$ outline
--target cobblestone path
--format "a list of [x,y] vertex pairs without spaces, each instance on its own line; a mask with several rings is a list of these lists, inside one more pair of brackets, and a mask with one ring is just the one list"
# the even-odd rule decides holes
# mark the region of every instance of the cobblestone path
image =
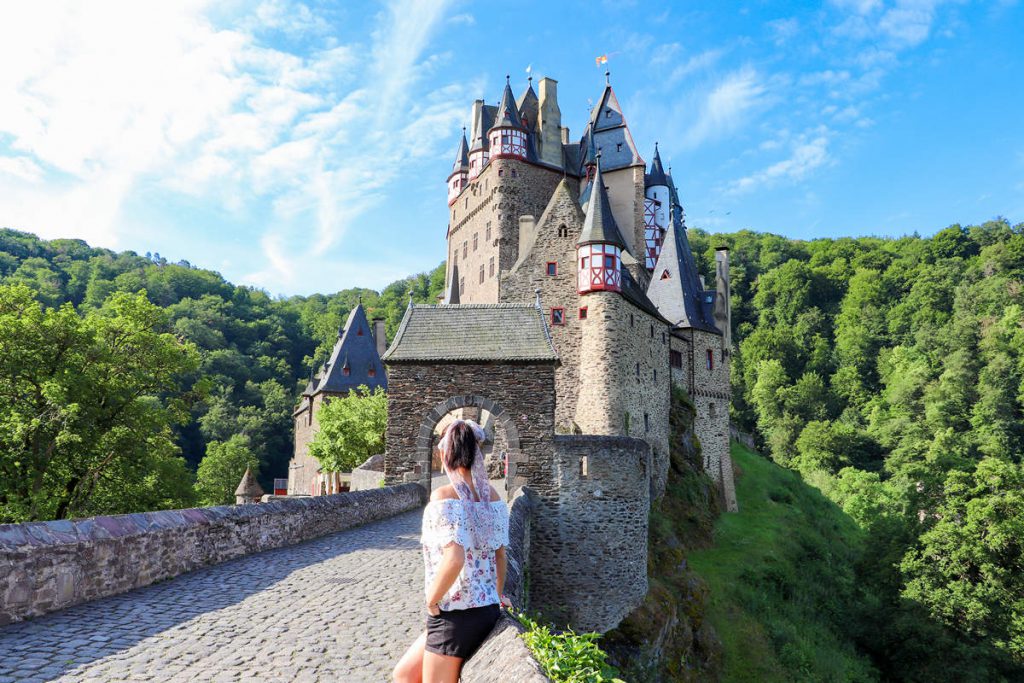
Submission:
[[170,581],[0,628],[0,681],[189,681],[388,681],[394,663],[423,627],[422,593],[423,573],[419,544],[420,509],[298,545],[249,556],[187,574]]

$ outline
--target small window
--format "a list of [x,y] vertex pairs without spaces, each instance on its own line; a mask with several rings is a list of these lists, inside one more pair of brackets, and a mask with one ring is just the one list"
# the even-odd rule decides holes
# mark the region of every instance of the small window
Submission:
[[650,338],[654,339],[654,328],[652,323],[650,326]]
[[587,319],[587,307],[585,306],[579,308],[578,317],[581,321]]
[[551,309],[551,325],[564,325],[564,308],[558,307]]
[[568,238],[568,227],[563,224],[558,227],[558,236],[561,238]]
[[375,377],[376,375],[376,370],[374,367],[370,367],[368,371],[368,376],[371,377]]
[[499,169],[498,171],[498,175],[499,177],[503,177],[504,173],[504,171],[503,169]]
[[495,260],[493,256],[489,260],[489,276],[494,278],[495,270]]
[[604,258],[604,267],[607,269],[614,269],[615,265],[615,255],[606,255]]
[[665,271],[664,269],[660,277],[661,280],[665,280],[670,279],[671,275],[667,269]]
[[546,274],[549,276],[557,276],[558,272],[557,262],[547,262],[546,267]]
[[653,381],[656,382],[657,382],[657,370],[655,369],[653,369]]
[[714,355],[712,349],[706,349],[707,369],[711,372],[714,368]]
[[485,236],[486,243],[490,244],[492,240],[491,226],[489,221],[487,224]]
[[622,143],[617,143],[616,146],[616,150],[617,152],[621,152],[622,150]]
[[483,283],[485,279],[485,268],[483,264],[481,264],[479,268],[479,283]]
[[675,350],[670,350],[670,367],[681,369],[683,366],[682,352]]
[[583,269],[587,269],[589,264],[589,257],[583,257],[581,263],[581,268]]
[[608,109],[605,112],[606,119],[607,118],[611,118],[612,114],[612,110]]
[[478,250],[478,233],[474,233],[473,238],[473,249],[474,251]]
[[463,250],[462,254],[463,258],[464,259],[468,257],[468,241],[464,241],[463,246]]
[[460,295],[464,294],[465,292],[465,277],[463,276],[464,277],[460,277],[459,288]]
[[709,404],[709,418],[713,419],[716,418],[716,411],[717,413],[716,405],[712,402],[710,403]]
[[650,431],[649,430],[649,415],[646,413],[644,413],[644,425],[645,433]]
[[350,368],[346,367],[342,367],[342,372],[343,376],[350,376]]
[[630,326],[633,327],[635,322],[633,313],[631,313],[630,316]]
[[582,456],[579,461],[580,473],[580,478],[585,478],[589,476],[589,469],[588,456]]
[[666,342],[666,333],[662,332],[661,335],[661,339],[663,346]]
[[357,328],[357,336],[363,336],[363,331],[361,327]]
[[640,376],[640,364],[638,361],[635,366],[635,373],[637,378],[641,377]]
[[511,176],[514,178],[518,177],[517,176],[517,172],[515,168],[511,169]]

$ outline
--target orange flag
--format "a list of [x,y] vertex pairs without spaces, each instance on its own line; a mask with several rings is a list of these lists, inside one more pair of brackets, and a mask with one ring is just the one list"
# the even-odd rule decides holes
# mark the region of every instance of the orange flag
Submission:
[[595,61],[597,66],[601,66],[601,65],[607,64],[608,60],[607,54],[596,57]]

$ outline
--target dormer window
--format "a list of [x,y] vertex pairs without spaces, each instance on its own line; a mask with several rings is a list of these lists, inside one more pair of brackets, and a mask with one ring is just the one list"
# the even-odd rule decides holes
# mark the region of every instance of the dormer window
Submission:
[[344,367],[343,366],[342,371],[343,376],[350,376],[350,368],[348,367]]
[[363,331],[361,327],[359,328],[357,328],[357,336],[363,336]]
[[665,280],[670,279],[671,276],[669,271],[667,269],[662,271],[662,273],[660,277],[661,280]]
[[368,376],[371,377],[375,377],[376,375],[376,370],[374,367],[370,367],[368,371]]
[[605,117],[607,118],[611,118],[612,114],[612,110],[608,109],[606,109],[605,113]]

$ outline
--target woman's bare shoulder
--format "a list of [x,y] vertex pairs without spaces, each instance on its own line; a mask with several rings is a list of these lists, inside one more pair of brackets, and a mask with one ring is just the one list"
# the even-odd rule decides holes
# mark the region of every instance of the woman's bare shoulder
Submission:
[[453,486],[449,484],[440,487],[432,492],[430,499],[431,502],[458,498],[457,494]]

